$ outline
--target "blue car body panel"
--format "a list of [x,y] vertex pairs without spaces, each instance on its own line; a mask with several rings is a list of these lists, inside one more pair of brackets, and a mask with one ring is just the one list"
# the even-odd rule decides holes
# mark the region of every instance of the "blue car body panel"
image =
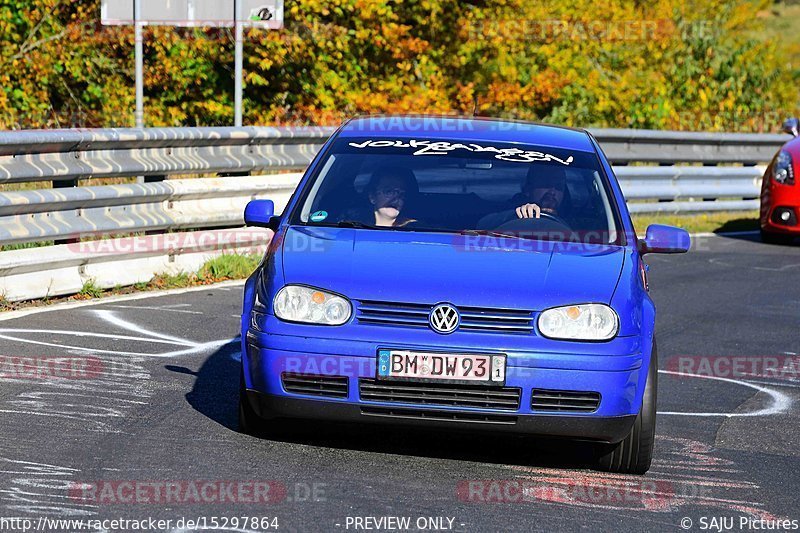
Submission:
[[[283,213],[293,213],[301,192],[315,176],[327,148],[335,137],[439,138],[454,141],[497,141],[559,147],[595,153],[607,176],[625,238],[623,245],[594,245],[536,241],[512,246],[493,237],[444,233],[387,232],[348,228],[290,225],[284,216],[263,263],[245,283],[241,328],[243,377],[246,388],[265,397],[306,400],[305,408],[291,413],[311,418],[328,418],[325,405],[363,406],[416,407],[442,412],[495,413],[491,408],[387,403],[361,399],[358,380],[376,378],[377,350],[389,348],[460,353],[501,353],[507,355],[506,387],[521,388],[521,405],[513,414],[520,417],[543,417],[558,421],[629,420],[612,433],[594,432],[544,430],[539,433],[613,441],[623,438],[640,409],[653,346],[655,307],[640,278],[641,258],[624,198],[608,161],[596,141],[585,131],[543,125],[472,119],[434,119],[438,129],[426,128],[427,117],[376,117],[349,121],[332,136],[311,164]],[[538,333],[522,334],[459,330],[446,336],[427,328],[358,323],[361,304],[366,301],[434,304],[447,301],[457,307],[528,310],[534,325],[540,312],[552,307],[583,303],[603,303],[611,306],[619,315],[619,332],[611,341],[579,342],[548,339]],[[284,322],[273,315],[272,298],[284,284],[302,284],[346,296],[353,303],[353,317],[343,326],[322,326]],[[591,413],[532,411],[531,396],[534,389],[599,392],[599,407]],[[348,376],[347,396],[338,398],[288,393],[281,384],[281,373]]]
[[[498,238],[479,236],[456,236],[440,233],[398,232],[376,232],[345,228],[291,227],[286,233],[283,258],[284,281],[288,284],[304,284],[323,288],[355,300],[373,300],[434,303],[448,301],[458,306],[497,308],[518,308],[539,310],[580,301],[609,303],[617,283],[624,256],[623,248],[615,246],[572,245],[545,241],[523,241],[513,247],[503,246]],[[589,257],[596,275],[592,284],[573,283],[585,275],[585,264]],[[526,301],[526,294],[535,295],[535,299]],[[453,286],[462,286],[466,290],[454,291]],[[488,274],[499,269],[493,277]]]

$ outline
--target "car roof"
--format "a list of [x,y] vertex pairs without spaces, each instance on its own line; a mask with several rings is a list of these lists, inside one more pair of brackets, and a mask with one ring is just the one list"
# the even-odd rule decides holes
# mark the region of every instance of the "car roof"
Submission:
[[466,117],[431,115],[372,115],[352,118],[341,127],[339,135],[343,137],[354,138],[374,137],[408,139],[431,139],[455,141],[498,142],[515,143],[554,147],[591,152],[595,149],[586,130],[531,122],[480,117]]

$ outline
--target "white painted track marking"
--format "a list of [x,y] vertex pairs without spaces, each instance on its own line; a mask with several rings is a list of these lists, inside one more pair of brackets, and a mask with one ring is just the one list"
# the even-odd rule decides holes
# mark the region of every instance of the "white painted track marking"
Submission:
[[119,302],[123,302],[196,292],[207,290],[217,290],[228,289],[244,285],[245,280],[231,280],[209,285],[165,290],[161,291],[150,291],[132,294],[109,296],[94,300],[62,302],[50,305],[12,311],[0,312],[0,321],[10,320],[40,313],[95,306]]
[[161,307],[157,306],[145,306],[123,305],[113,305],[109,307],[112,307],[122,309],[135,309],[150,310],[170,312],[189,314],[202,315],[203,313],[198,311],[194,311],[182,309],[175,309],[169,308],[172,306],[165,306]]
[[658,370],[661,373],[685,377],[690,377],[715,380],[732,383],[751,388],[764,393],[770,396],[772,400],[772,404],[766,408],[751,412],[743,413],[704,413],[682,412],[658,411],[659,415],[695,416],[716,417],[745,417],[764,416],[784,413],[789,410],[792,403],[791,398],[780,392],[770,388],[740,380],[720,377],[691,374],[665,370]]
[[113,311],[107,310],[92,310],[97,316],[107,322],[129,331],[146,335],[158,339],[163,339],[169,341],[173,341],[179,344],[196,347],[199,343],[178,337],[152,331],[116,316]]

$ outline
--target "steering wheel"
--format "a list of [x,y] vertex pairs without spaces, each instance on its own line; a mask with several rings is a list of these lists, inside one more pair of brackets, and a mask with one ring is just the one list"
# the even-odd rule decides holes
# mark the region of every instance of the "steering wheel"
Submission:
[[532,230],[543,231],[551,231],[572,232],[571,226],[559,216],[550,213],[540,212],[540,218],[517,218],[516,212],[512,211],[508,219],[494,229],[496,231],[506,232],[511,231],[528,231]]
[[566,227],[571,229],[571,226],[562,218],[558,216],[548,212],[540,211],[540,218],[547,218],[553,221]]

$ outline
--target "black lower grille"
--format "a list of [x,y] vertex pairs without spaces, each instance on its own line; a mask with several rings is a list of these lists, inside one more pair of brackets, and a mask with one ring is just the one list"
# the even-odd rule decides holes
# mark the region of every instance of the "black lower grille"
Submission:
[[361,411],[362,415],[388,417],[402,419],[410,419],[417,420],[421,419],[435,421],[466,422],[484,424],[507,424],[514,425],[517,421],[517,417],[510,415],[497,415],[472,412],[454,412],[433,410],[400,408],[370,407],[362,406]]
[[520,408],[521,388],[489,388],[484,386],[470,385],[403,382],[387,382],[370,379],[361,379],[359,385],[360,397],[362,401],[370,401],[406,404],[452,406],[472,408],[484,408],[515,411]]
[[281,375],[282,386],[286,392],[298,394],[329,397],[344,398],[348,397],[348,378],[345,376],[331,376],[304,374],[287,373]]
[[538,389],[532,390],[531,409],[535,411],[583,412],[592,412],[597,410],[602,396],[597,392],[573,391]]

